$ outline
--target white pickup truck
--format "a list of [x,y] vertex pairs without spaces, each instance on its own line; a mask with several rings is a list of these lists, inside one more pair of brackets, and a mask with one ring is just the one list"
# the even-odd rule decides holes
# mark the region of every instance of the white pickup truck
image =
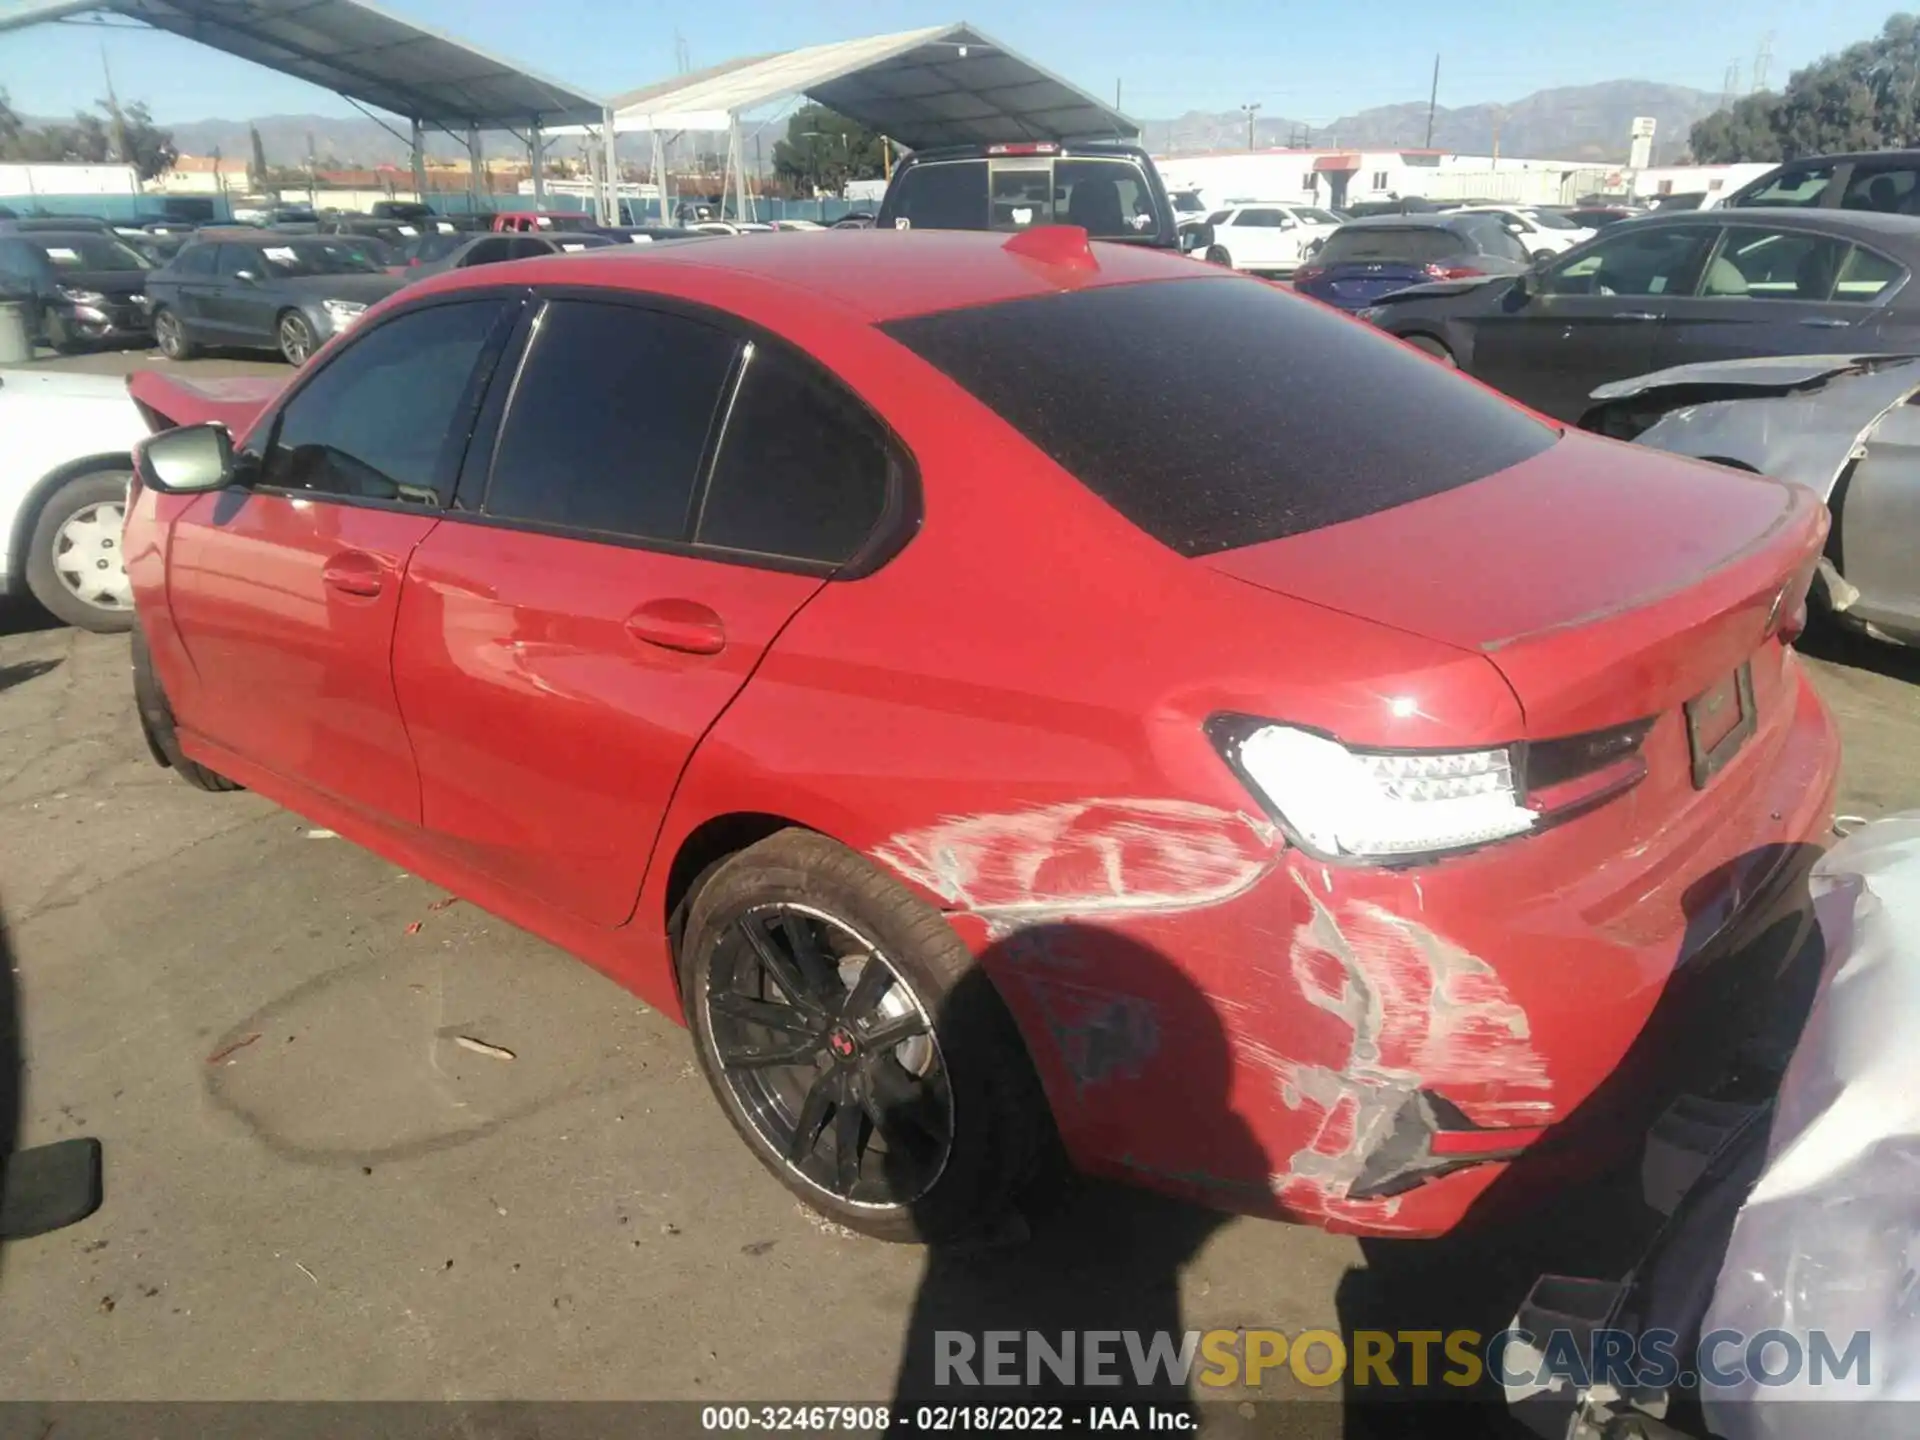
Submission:
[[96,632],[130,629],[134,613],[120,549],[131,447],[149,428],[121,377],[0,369],[0,594],[28,592],[61,620]]

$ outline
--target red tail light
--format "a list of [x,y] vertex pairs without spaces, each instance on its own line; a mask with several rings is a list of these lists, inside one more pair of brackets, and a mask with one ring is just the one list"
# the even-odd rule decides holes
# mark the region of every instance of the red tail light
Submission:
[[1428,264],[1422,267],[1425,274],[1433,280],[1438,281],[1477,277],[1487,273],[1479,269],[1468,265],[1450,265]]
[[1324,267],[1311,265],[1301,265],[1296,270],[1293,277],[1296,285],[1304,281],[1311,281],[1320,279],[1325,275],[1326,271]]

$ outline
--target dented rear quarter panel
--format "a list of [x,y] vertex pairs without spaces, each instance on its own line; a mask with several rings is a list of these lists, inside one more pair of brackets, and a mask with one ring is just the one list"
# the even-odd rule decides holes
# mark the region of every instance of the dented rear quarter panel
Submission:
[[[1380,1234],[1438,1234],[1452,1227],[1501,1170],[1484,1165],[1382,1200],[1345,1194],[1409,1091],[1437,1087],[1477,1124],[1533,1129],[1569,1116],[1602,1083],[1657,1005],[1713,901],[1688,889],[1750,849],[1824,829],[1834,765],[1831,730],[1778,644],[1759,655],[1755,684],[1770,722],[1700,801],[1631,792],[1599,811],[1520,842],[1412,870],[1325,866],[1294,850],[1204,736],[1205,719],[1226,710],[1310,725],[1361,743],[1418,748],[1504,743],[1525,732],[1518,702],[1490,658],[1256,587],[1175,555],[1141,536],[956,391],[951,409],[921,410],[908,442],[926,465],[927,525],[899,557],[870,577],[825,586],[795,617],[687,766],[656,855],[673,856],[698,824],[718,814],[770,812],[845,842],[944,912],[981,960],[1019,1025],[1077,1166],[1237,1210]],[[655,861],[639,905],[643,932],[664,926],[668,865]],[[1686,752],[1677,714],[1648,743]],[[977,475],[999,477],[967,505],[942,509],[942,496],[979,490]]]

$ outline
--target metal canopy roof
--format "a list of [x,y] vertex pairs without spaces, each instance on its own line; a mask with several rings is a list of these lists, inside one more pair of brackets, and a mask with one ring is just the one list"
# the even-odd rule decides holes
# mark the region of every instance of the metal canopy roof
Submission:
[[429,124],[510,128],[535,122],[601,120],[602,101],[400,17],[365,0],[0,0],[0,32],[91,10],[115,13],[262,65],[399,116]]
[[953,24],[740,59],[626,94],[610,101],[619,131],[721,130],[746,111],[802,94],[912,149],[1024,140],[1122,139],[1137,136],[1140,127],[1122,113],[965,24]]

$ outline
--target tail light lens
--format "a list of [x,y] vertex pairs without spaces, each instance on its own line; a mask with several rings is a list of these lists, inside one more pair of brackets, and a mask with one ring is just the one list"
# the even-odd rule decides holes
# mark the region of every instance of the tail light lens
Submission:
[[1296,285],[1304,281],[1311,281],[1320,279],[1326,273],[1324,267],[1313,265],[1303,265],[1297,268],[1293,277]]
[[1424,272],[1431,280],[1439,281],[1478,277],[1487,273],[1477,268],[1463,264],[1445,265],[1431,263],[1422,267]]
[[1639,782],[1647,772],[1647,764],[1640,750],[1655,721],[1651,717],[1619,726],[1551,740],[1527,742],[1521,766],[1528,808],[1547,818],[1560,818],[1613,796]]

